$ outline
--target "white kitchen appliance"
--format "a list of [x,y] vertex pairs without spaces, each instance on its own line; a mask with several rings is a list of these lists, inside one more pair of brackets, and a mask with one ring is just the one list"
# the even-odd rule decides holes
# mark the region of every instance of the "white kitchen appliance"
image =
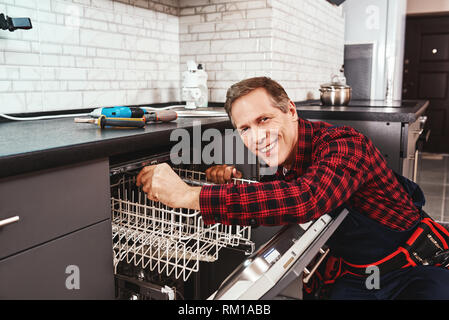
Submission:
[[346,0],[342,7],[345,18],[345,28],[344,32],[345,46],[344,60],[345,74],[347,78],[347,84],[353,88],[353,99],[385,100],[389,102],[402,99],[402,84],[404,60],[404,51],[407,5],[407,0]]
[[182,88],[182,99],[186,102],[185,109],[195,109],[199,107],[207,107],[208,103],[207,74],[201,64],[197,65],[195,61],[189,60],[191,61],[187,61],[187,71],[183,72],[182,79],[183,79]]
[[[329,251],[320,250],[322,257],[316,265],[310,272],[306,267],[317,253],[312,247],[318,245],[319,248],[332,233],[334,228],[329,228],[332,223],[336,220],[340,221],[347,214],[346,210],[340,214],[338,219],[333,219],[331,216],[326,214],[315,220],[304,224],[295,224],[286,226],[280,231],[269,241],[247,259],[226,278],[216,292],[215,292],[207,299],[212,300],[250,300],[270,298],[269,291],[272,290],[274,294],[281,292],[284,289],[304,272],[306,276],[314,272],[321,261]],[[329,233],[324,237],[324,233]],[[273,290],[277,286],[280,288]],[[303,262],[304,267],[300,262]]]

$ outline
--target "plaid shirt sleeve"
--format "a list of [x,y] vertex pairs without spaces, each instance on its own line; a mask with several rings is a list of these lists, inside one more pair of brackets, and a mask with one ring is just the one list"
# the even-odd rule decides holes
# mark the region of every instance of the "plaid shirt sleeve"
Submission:
[[350,198],[366,180],[372,168],[371,156],[374,150],[369,150],[374,147],[367,142],[365,137],[351,128],[346,127],[334,129],[327,129],[323,133],[313,137],[312,163],[300,177],[292,181],[279,180],[250,184],[228,184],[203,186],[200,195],[200,206],[203,219],[206,224],[219,223],[231,225],[279,225],[291,223],[304,223],[314,219],[337,208]]

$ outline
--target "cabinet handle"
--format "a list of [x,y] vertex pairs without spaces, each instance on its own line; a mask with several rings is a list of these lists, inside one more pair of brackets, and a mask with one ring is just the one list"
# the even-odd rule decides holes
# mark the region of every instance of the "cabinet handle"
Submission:
[[419,151],[420,150],[416,149],[414,157],[413,176],[413,182],[415,182],[416,184],[417,179],[418,163]]
[[5,226],[16,222],[20,220],[19,216],[15,216],[2,220],[0,220],[0,228]]

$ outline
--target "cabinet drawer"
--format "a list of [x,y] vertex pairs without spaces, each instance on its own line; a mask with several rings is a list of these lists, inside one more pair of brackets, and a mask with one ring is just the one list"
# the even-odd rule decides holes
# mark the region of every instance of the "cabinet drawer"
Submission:
[[87,226],[106,219],[110,218],[109,164],[108,159],[97,161],[71,166],[58,168],[4,179],[0,179],[0,222],[11,217],[19,216],[18,221],[0,227],[0,259],[64,235]]
[[13,256],[0,260],[0,299],[114,299],[114,284],[111,233],[111,221],[107,220],[68,235],[33,248]]

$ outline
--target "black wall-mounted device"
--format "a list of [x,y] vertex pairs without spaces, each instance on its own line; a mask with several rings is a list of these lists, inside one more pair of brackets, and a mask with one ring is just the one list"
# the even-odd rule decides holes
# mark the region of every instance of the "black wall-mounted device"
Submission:
[[1,13],[0,16],[0,29],[3,30],[8,30],[12,32],[18,29],[23,29],[27,30],[32,28],[31,20],[28,18],[11,18]]
[[329,2],[334,5],[338,6],[342,4],[345,0],[326,0]]

